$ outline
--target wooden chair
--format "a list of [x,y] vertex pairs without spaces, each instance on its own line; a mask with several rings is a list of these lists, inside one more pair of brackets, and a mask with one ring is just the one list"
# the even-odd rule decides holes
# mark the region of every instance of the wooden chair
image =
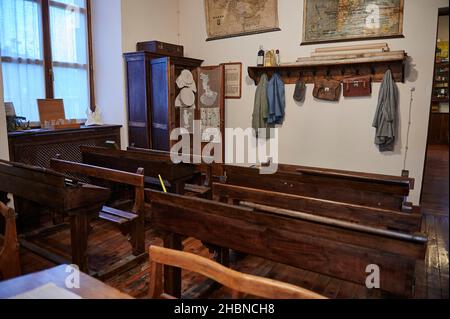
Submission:
[[237,299],[245,294],[270,299],[326,299],[325,297],[302,288],[289,284],[273,280],[242,273],[232,270],[206,258],[189,253],[178,251],[156,246],[151,246],[149,250],[150,256],[150,297],[156,299],[173,299],[175,298],[163,292],[163,265],[175,267],[198,273],[207,277],[233,290],[233,299]]
[[18,276],[21,274],[19,254],[19,243],[18,243],[16,226],[15,217],[15,213],[13,209],[9,208],[0,201],[0,215],[2,215],[5,220],[5,235],[3,241],[0,234],[0,246],[4,246],[0,250],[0,280],[10,279]]

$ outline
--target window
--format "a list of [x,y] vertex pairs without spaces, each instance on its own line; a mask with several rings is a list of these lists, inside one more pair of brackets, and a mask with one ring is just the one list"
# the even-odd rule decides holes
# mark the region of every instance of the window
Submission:
[[94,105],[92,90],[92,77],[89,56],[90,49],[89,10],[89,0],[0,0],[0,49],[4,81],[4,95],[5,101],[13,102],[16,110],[17,115],[26,117],[29,121],[39,121],[37,105],[37,99],[46,98],[64,98],[66,118],[71,119],[79,119],[86,118],[86,110]]

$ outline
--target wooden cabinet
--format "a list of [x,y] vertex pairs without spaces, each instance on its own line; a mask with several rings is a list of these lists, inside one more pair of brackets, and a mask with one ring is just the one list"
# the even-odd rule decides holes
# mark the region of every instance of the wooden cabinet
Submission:
[[184,69],[190,70],[196,78],[196,69],[204,62],[201,60],[182,57],[169,57],[154,53],[146,52],[133,52],[124,55],[126,67],[127,81],[127,97],[129,141],[130,146],[142,148],[166,151],[170,151],[170,132],[175,128],[179,127],[180,120],[180,116],[175,107],[175,101],[177,93],[177,89],[175,81]]
[[81,155],[80,146],[104,146],[105,142],[112,141],[120,146],[120,125],[105,125],[101,126],[82,127],[77,129],[49,130],[45,130],[41,129],[8,133],[10,160],[16,162],[47,168],[50,168],[50,160],[58,154],[61,155],[61,159],[77,162],[81,162]]

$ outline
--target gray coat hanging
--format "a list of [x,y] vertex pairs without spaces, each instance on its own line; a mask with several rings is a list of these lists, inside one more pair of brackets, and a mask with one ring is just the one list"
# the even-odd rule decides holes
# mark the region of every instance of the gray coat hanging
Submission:
[[397,114],[398,94],[396,85],[390,69],[385,74],[380,89],[377,110],[372,124],[374,128],[376,128],[375,144],[379,147],[380,152],[386,152],[393,151],[395,146],[397,123]]

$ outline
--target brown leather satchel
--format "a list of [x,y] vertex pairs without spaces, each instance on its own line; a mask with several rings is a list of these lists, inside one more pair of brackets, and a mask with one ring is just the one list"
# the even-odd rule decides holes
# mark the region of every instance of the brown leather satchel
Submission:
[[328,79],[321,79],[315,81],[315,86],[313,92],[313,96],[318,99],[330,101],[339,101],[341,93],[341,82],[336,80]]
[[357,76],[359,77],[355,77],[347,78],[343,80],[344,92],[344,97],[355,97],[370,96],[372,92],[372,89],[371,76]]

